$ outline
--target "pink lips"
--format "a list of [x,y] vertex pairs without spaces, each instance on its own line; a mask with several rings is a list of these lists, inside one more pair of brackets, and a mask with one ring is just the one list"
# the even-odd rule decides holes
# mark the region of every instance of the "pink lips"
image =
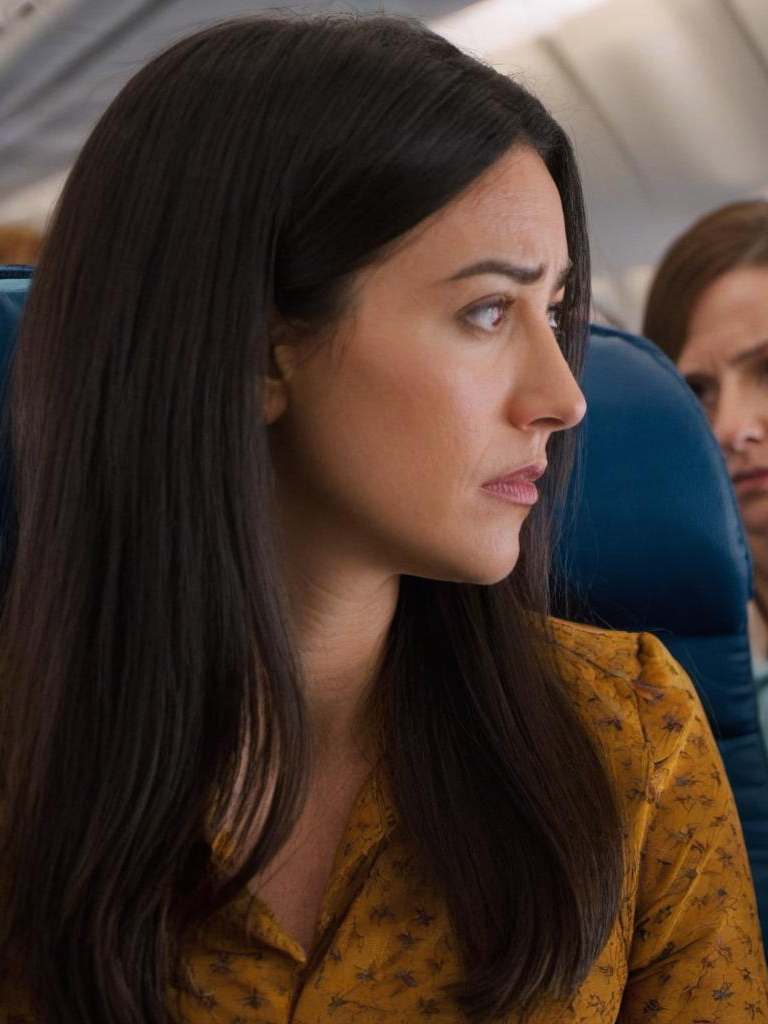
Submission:
[[482,489],[504,500],[517,504],[529,506],[535,504],[538,499],[538,490],[534,482],[543,475],[546,468],[546,463],[536,463],[527,466],[485,483]]
[[738,493],[743,494],[751,492],[763,491],[768,488],[768,468],[764,467],[756,467],[752,469],[739,472],[733,474],[732,479],[734,486]]

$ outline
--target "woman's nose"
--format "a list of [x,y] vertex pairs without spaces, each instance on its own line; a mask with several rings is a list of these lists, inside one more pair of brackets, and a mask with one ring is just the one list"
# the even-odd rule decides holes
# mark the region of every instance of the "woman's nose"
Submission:
[[768,408],[760,409],[739,394],[723,391],[720,397],[712,421],[712,428],[716,438],[725,451],[742,452],[752,444],[765,440],[768,417]]
[[569,366],[555,334],[546,322],[532,330],[526,346],[525,366],[517,381],[517,399],[514,403],[516,424],[520,428],[547,427],[552,431],[569,429],[577,425],[584,417],[587,407],[586,399]]

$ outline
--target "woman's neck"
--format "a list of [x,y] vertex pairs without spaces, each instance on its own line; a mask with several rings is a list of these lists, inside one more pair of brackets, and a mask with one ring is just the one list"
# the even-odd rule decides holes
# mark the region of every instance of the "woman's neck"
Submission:
[[380,667],[390,626],[397,602],[399,581],[397,577],[373,584],[369,581],[336,578],[331,583],[303,576],[299,584],[295,580],[291,592],[295,636],[301,660],[309,722],[317,752],[331,754],[359,746],[369,696]]

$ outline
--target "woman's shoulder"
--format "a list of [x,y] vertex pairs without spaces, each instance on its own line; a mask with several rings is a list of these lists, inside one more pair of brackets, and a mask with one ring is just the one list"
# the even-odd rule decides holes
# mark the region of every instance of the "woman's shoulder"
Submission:
[[584,716],[600,733],[604,742],[612,737],[622,748],[633,741],[647,745],[652,761],[658,762],[669,756],[688,736],[689,732],[705,725],[706,719],[698,696],[690,678],[657,637],[647,632],[636,633],[605,629],[551,618],[549,623],[562,676]]

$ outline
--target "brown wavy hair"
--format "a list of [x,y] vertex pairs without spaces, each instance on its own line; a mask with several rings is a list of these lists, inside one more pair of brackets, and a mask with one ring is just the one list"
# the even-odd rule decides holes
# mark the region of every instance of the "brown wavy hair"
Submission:
[[658,266],[649,291],[642,330],[644,335],[653,341],[676,362],[684,346],[693,309],[706,288],[722,275],[739,267],[768,265],[768,200],[750,200],[730,204],[713,211],[696,222],[671,245]]
[[[45,1024],[163,1024],[183,933],[226,902],[275,857],[291,830],[305,793],[307,731],[298,654],[292,646],[272,505],[274,481],[258,383],[269,372],[269,324],[274,313],[313,324],[331,324],[342,313],[353,277],[410,229],[457,196],[514,145],[536,149],[561,193],[573,270],[565,290],[562,347],[576,374],[581,366],[589,304],[589,255],[580,182],[569,140],[538,101],[523,88],[416,23],[388,17],[247,18],[202,30],[153,59],[119,94],[91,134],[66,184],[29,296],[12,373],[11,420],[17,518],[0,628],[6,685],[1,688],[2,774],[8,819],[0,860],[11,882],[0,915],[6,952],[20,955]],[[507,581],[487,588],[404,576],[378,688],[385,760],[405,829],[432,866],[449,908],[466,970],[453,994],[472,1020],[516,1010],[524,1017],[547,996],[567,996],[582,982],[614,926],[623,880],[622,822],[609,774],[548,653],[549,572],[553,515],[570,473],[574,431],[552,438],[546,488],[523,531],[520,563]],[[233,813],[238,871],[222,880],[212,870],[209,839]]]

